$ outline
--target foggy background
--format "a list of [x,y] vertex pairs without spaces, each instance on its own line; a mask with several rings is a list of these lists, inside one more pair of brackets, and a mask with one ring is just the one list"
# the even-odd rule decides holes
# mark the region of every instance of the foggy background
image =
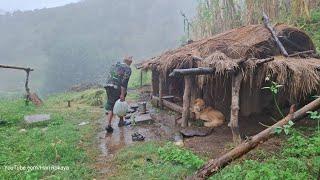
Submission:
[[[180,10],[190,17],[195,15],[197,1],[193,0],[85,0],[73,3],[77,0],[62,0],[58,1],[42,0],[28,0],[24,1],[18,0],[0,0],[0,22],[0,64],[30,67],[36,69],[31,74],[31,80],[30,84],[31,90],[41,94],[45,94],[64,91],[75,84],[91,82],[103,82],[108,68],[111,64],[127,55],[132,55],[136,61],[155,56],[166,50],[181,45],[180,39],[184,36],[183,18],[180,14]],[[13,92],[24,92],[25,72],[7,69],[0,69],[0,93]]]

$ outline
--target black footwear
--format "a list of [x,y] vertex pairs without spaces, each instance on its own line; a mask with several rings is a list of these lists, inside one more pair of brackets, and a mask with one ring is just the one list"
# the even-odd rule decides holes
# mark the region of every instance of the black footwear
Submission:
[[113,130],[112,126],[108,125],[105,129],[107,132],[108,133],[112,133],[113,131]]
[[122,120],[124,121],[119,121],[118,126],[119,127],[127,126],[131,124],[131,122],[129,121]]
[[132,134],[132,141],[144,141],[145,137],[139,133],[138,132],[134,132],[136,133]]

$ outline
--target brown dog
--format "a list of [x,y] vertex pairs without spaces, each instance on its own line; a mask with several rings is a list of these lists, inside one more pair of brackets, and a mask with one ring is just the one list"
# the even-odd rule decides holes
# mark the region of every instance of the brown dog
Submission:
[[192,109],[192,112],[194,112],[196,117],[196,119],[199,119],[207,122],[204,123],[205,128],[206,127],[216,127],[220,126],[224,123],[225,119],[224,115],[219,111],[214,109],[211,107],[205,107],[205,103],[203,99],[198,98],[198,99],[195,100],[194,105]]

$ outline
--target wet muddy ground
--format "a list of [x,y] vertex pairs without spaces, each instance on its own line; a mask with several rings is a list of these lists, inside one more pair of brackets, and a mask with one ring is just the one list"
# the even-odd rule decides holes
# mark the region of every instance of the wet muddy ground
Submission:
[[[125,148],[136,143],[142,143],[140,142],[133,142],[131,135],[137,131],[145,137],[145,141],[154,141],[173,140],[174,134],[180,130],[180,128],[176,126],[176,119],[179,118],[179,115],[165,111],[160,111],[156,112],[152,111],[152,116],[155,121],[153,124],[122,127],[118,128],[118,117],[113,120],[114,133],[108,135],[104,129],[105,125],[106,127],[105,116],[100,120],[99,124],[101,131],[98,135],[99,148],[101,153],[97,160],[95,167],[100,175],[97,179],[103,179],[112,173],[114,168],[110,162],[114,157],[116,153]],[[197,154],[209,158],[214,158],[218,157],[232,149],[234,145],[232,142],[232,133],[226,121],[224,125],[213,129],[212,133],[210,135],[203,137],[198,137],[184,138],[184,147],[191,150]],[[276,123],[267,116],[260,116],[249,118],[241,119],[239,123],[240,129],[243,138],[254,135],[260,132],[268,126]],[[281,149],[283,137],[275,137],[259,146],[258,149],[262,149],[268,152],[275,152]],[[255,158],[255,154],[251,151],[243,158]],[[304,125],[306,121],[301,121],[300,124]],[[147,109],[151,109],[150,105]]]

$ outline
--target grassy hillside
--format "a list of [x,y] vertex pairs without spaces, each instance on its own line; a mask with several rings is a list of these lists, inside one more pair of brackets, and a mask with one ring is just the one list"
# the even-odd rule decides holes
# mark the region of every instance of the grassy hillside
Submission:
[[[0,126],[0,177],[3,179],[37,179],[41,178],[58,179],[62,178],[67,179],[80,179],[82,178],[89,179],[94,176],[94,169],[90,169],[90,165],[98,151],[91,147],[95,144],[94,139],[97,126],[94,125],[95,120],[101,117],[101,110],[84,104],[73,102],[71,108],[67,108],[66,100],[69,95],[58,95],[46,99],[44,106],[39,108],[32,106],[25,107],[23,99],[10,100],[0,99],[0,118],[2,122]],[[51,115],[51,121],[44,123],[38,123],[30,125],[23,122],[24,115],[35,114],[40,114],[47,113]],[[68,170],[36,170],[42,166],[46,167],[51,166],[59,166]],[[85,121],[91,124],[80,127],[78,124]],[[22,168],[20,167],[30,168],[29,171],[25,170],[18,170],[14,168]]]

